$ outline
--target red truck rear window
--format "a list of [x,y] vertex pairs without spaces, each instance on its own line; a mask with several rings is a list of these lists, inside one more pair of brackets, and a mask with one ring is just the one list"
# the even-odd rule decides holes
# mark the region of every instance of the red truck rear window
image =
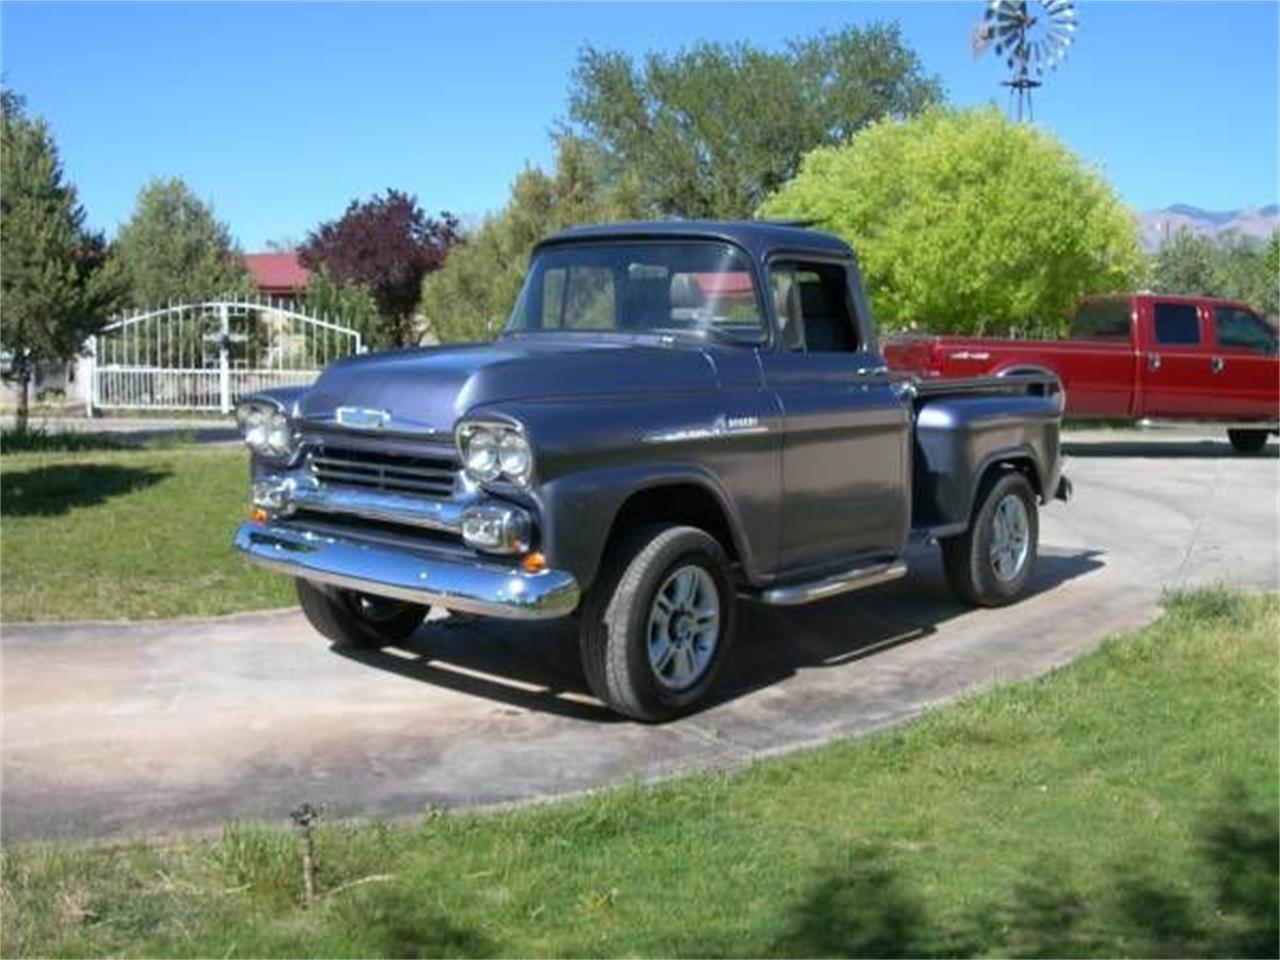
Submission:
[[1130,303],[1126,298],[1115,299],[1093,299],[1083,302],[1078,308],[1071,325],[1071,335],[1073,339],[1116,341],[1127,342],[1130,338]]

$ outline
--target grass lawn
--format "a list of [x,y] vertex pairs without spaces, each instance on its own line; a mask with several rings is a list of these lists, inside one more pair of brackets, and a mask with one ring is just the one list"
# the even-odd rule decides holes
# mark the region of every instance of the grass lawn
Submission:
[[222,614],[239,610],[285,606],[294,603],[290,581],[250,567],[234,554],[229,540],[248,508],[248,456],[242,449],[186,446],[0,454],[0,621],[126,619]]
[[1157,625],[1109,641],[1100,651],[1038,682],[1003,688],[933,713],[902,729],[721,775],[705,775],[654,788],[629,787],[573,802],[503,813],[427,815],[412,824],[322,825],[317,835],[318,899],[302,906],[296,838],[283,828],[231,826],[218,838],[101,849],[26,847],[4,853],[0,947],[5,955],[322,956],[499,955],[919,955],[1134,956],[1277,955],[1278,600],[1206,592],[1178,599]]

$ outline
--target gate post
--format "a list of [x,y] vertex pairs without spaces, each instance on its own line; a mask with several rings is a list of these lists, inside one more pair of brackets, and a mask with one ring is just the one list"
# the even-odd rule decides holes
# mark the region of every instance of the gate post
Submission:
[[223,414],[228,414],[232,411],[231,400],[230,365],[229,349],[230,341],[230,332],[229,309],[228,303],[224,300],[219,305],[220,334],[219,339],[219,369],[220,409]]
[[85,361],[83,367],[84,381],[81,385],[84,395],[86,417],[92,419],[95,415],[95,410],[98,405],[99,393],[97,362],[97,350],[98,338],[96,334],[88,339],[86,344]]

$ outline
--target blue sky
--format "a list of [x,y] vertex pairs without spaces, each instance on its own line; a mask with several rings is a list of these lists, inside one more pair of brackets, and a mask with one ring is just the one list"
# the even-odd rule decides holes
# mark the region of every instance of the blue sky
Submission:
[[[969,56],[969,35],[985,4],[977,0],[943,3],[384,4],[10,3],[0,4],[0,68],[7,84],[27,97],[30,110],[47,117],[94,225],[110,232],[130,213],[139,187],[152,176],[182,176],[227,222],[246,249],[259,249],[270,239],[302,236],[320,220],[338,216],[350,199],[392,187],[413,191],[428,210],[450,209],[470,217],[502,207],[512,179],[527,163],[545,164],[551,156],[549,130],[566,111],[567,82],[582,44],[633,51],[673,50],[703,38],[769,45],[854,23],[896,19],[930,72],[940,75],[952,104],[1005,103],[1001,64]],[[1215,210],[1269,204],[1277,200],[1279,3],[1271,2],[1084,2],[1078,45],[1036,100],[1036,120],[1104,171],[1128,203],[1144,209],[1182,201]]]

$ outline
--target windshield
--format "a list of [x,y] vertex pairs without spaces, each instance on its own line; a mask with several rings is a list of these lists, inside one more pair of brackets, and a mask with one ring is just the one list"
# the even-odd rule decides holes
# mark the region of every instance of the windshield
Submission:
[[548,248],[536,256],[507,328],[508,333],[577,331],[705,335],[716,334],[751,341],[763,340],[765,328],[748,258],[733,245],[705,240],[665,243],[596,243]]

